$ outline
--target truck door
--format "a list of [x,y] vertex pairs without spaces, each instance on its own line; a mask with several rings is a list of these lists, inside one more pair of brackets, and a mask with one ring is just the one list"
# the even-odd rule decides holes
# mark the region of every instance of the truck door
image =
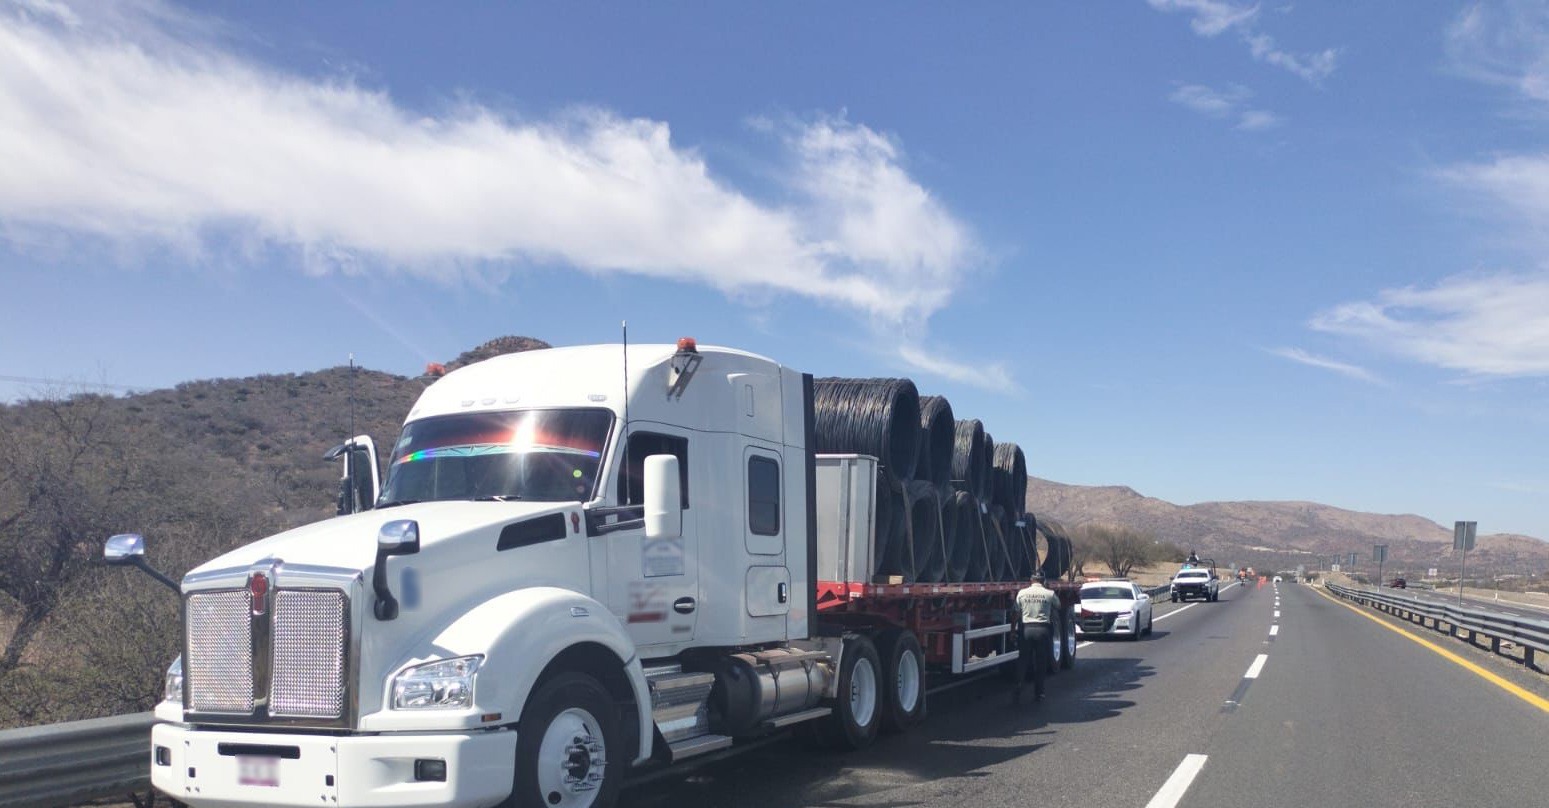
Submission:
[[672,454],[679,459],[681,495],[684,508],[682,537],[648,542],[642,526],[605,535],[608,574],[605,600],[612,612],[626,623],[626,630],[638,648],[692,640],[699,610],[697,512],[694,506],[695,483],[702,478],[704,459],[696,455],[692,433],[664,425],[636,422],[630,429],[627,470],[619,476],[617,496],[621,504],[642,504],[644,458],[656,454]]
[[785,615],[789,612],[792,597],[790,573],[785,560],[785,535],[788,528],[784,504],[787,500],[784,469],[781,454],[775,449],[752,445],[744,450],[742,468],[744,479],[744,538],[749,560],[745,584],[746,609],[752,626],[764,625],[750,632],[756,637],[763,638],[764,632],[775,629],[783,639]]

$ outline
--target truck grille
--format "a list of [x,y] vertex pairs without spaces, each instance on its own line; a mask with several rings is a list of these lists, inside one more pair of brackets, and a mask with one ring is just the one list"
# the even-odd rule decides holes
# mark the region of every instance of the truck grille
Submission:
[[235,715],[261,720],[265,717],[343,719],[347,701],[348,600],[342,591],[327,589],[280,589],[273,592],[272,607],[254,617],[248,589],[197,592],[188,596],[186,611],[187,646],[185,664],[189,712]]
[[339,718],[343,714],[345,673],[345,633],[344,598],[341,592],[325,590],[279,590],[275,600],[273,634],[273,673],[271,687],[270,714],[280,716]]
[[185,664],[190,709],[198,712],[252,714],[254,707],[251,610],[249,593],[244,589],[191,594],[187,602],[187,657]]

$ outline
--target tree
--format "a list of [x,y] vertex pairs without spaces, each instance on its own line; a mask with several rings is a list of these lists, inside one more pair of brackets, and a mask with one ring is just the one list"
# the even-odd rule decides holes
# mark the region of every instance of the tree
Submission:
[[1126,527],[1098,524],[1089,524],[1076,529],[1081,543],[1096,561],[1104,563],[1115,577],[1127,577],[1134,567],[1146,565],[1160,559],[1161,546],[1147,534]]

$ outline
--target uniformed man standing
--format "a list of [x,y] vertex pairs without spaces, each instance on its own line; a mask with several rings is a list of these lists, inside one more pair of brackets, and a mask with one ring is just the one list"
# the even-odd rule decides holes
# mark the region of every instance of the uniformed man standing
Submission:
[[1017,662],[1017,675],[1013,695],[1013,703],[1020,703],[1023,686],[1030,670],[1034,684],[1035,701],[1045,696],[1045,679],[1051,652],[1053,614],[1058,602],[1058,596],[1051,590],[1043,586],[1042,575],[1036,571],[1030,585],[1017,593],[1017,604],[1020,614],[1019,656]]

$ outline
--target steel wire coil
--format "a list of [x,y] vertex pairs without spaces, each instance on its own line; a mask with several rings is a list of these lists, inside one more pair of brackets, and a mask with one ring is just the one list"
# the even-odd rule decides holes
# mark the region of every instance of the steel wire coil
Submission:
[[1043,536],[1046,550],[1040,569],[1046,579],[1057,579],[1070,570],[1072,559],[1070,540],[1063,526],[1055,520],[1041,517],[1037,519],[1037,532]]
[[947,557],[946,561],[945,580],[952,583],[960,583],[967,580],[975,543],[979,539],[978,520],[978,507],[971,494],[962,490],[954,490],[945,499],[943,505],[943,533]]
[[1004,511],[999,505],[988,507],[988,512],[982,515],[988,557],[987,580],[995,582],[1005,582],[1012,579],[1012,565],[1005,532]]
[[1025,511],[1027,484],[1027,475],[1025,455],[1017,444],[1009,442],[995,445],[993,460],[995,484],[994,502],[1006,510],[1008,515],[1019,516]]
[[875,543],[873,556],[874,564],[873,576],[912,576],[913,569],[908,546],[909,517],[904,485],[884,470],[879,469],[875,505]]
[[1019,581],[1028,581],[1038,564],[1035,534],[1035,520],[1032,514],[1025,514],[1011,521],[1012,535],[1015,540],[1012,554],[1015,567],[1015,579]]
[[926,480],[914,480],[907,484],[908,509],[910,516],[909,542],[915,564],[913,582],[941,582],[946,578],[947,556],[943,536],[942,503],[937,486]]
[[977,495],[981,503],[987,507],[994,503],[995,493],[995,480],[994,461],[995,443],[991,434],[985,429],[983,436],[983,447],[982,452],[984,468],[983,475],[983,490]]
[[920,412],[919,395],[913,382],[907,379],[871,379],[825,378],[816,380],[814,390],[816,449],[817,453],[854,453],[874,456],[897,480],[913,479],[920,440]]
[[985,454],[985,435],[982,422],[976,419],[968,419],[954,422],[954,441],[951,474],[954,486],[973,495],[976,500],[982,500],[987,492],[991,466],[991,457]]
[[914,476],[916,480],[930,480],[939,490],[944,490],[951,484],[955,436],[955,425],[952,408],[946,398],[939,396],[925,396],[920,399],[921,421],[920,445]]

